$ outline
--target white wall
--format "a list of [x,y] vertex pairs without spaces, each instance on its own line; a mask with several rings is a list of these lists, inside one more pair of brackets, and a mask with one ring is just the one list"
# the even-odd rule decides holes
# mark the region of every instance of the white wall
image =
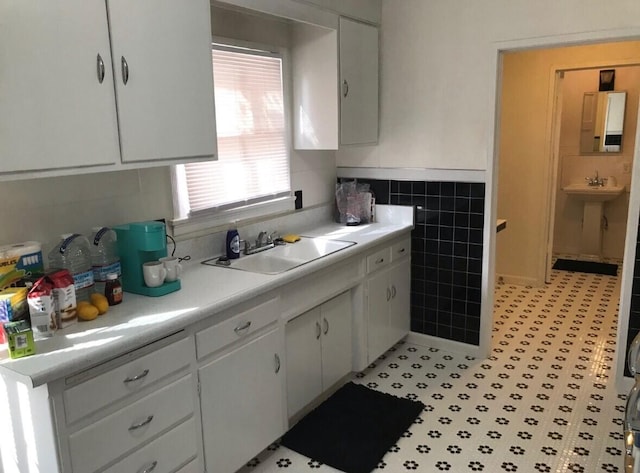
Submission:
[[445,169],[490,169],[494,121],[496,78],[495,54],[498,43],[527,39],[532,44],[541,43],[543,37],[563,35],[567,38],[573,34],[596,38],[605,30],[640,27],[640,3],[636,0],[545,0],[533,2],[528,0],[401,0],[383,0],[381,38],[381,122],[379,147],[354,148],[338,151],[338,166],[415,167]]

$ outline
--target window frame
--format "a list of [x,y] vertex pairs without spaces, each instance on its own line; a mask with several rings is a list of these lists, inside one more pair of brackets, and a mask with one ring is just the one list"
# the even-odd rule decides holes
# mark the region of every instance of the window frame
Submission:
[[[289,49],[282,47],[225,37],[213,36],[211,43],[212,49],[214,44],[225,50],[232,50],[242,49],[256,52],[256,55],[281,57],[282,63],[282,77],[285,130],[285,142],[287,157],[287,164],[289,179],[289,195],[248,203],[244,201],[214,209],[204,209],[189,214],[186,184],[183,165],[171,165],[171,179],[173,210],[173,217],[170,221],[174,236],[205,234],[226,229],[232,223],[245,223],[292,212],[295,206],[295,198],[293,194],[291,175],[292,152],[291,67]],[[214,71],[214,88],[215,86],[215,69]]]

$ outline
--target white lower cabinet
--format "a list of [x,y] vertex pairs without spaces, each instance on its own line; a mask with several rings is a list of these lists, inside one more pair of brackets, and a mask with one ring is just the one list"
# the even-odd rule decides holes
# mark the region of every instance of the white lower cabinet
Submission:
[[[381,252],[376,253],[369,259],[372,263],[369,267],[373,274],[366,280],[368,325],[367,340],[368,363],[371,363],[408,333],[410,329],[410,260],[408,256],[410,252],[410,244],[407,240],[406,245],[396,245]],[[376,261],[381,269],[375,267]]]
[[350,290],[299,316],[287,323],[286,328],[287,382],[287,410],[290,418],[350,372],[352,365],[352,316]]
[[275,328],[265,334],[206,364],[199,369],[201,408],[206,471],[213,473],[232,473],[284,433],[283,377],[284,363],[282,352],[282,328]]

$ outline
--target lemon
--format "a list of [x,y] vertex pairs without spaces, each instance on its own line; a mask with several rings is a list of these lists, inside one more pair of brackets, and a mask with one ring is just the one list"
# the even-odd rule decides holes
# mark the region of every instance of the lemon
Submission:
[[99,315],[103,315],[108,311],[109,307],[108,300],[104,295],[98,293],[94,293],[90,295],[91,303],[99,310]]
[[98,316],[99,312],[98,308],[91,304],[87,303],[79,303],[77,307],[77,314],[79,319],[87,321],[94,320]]

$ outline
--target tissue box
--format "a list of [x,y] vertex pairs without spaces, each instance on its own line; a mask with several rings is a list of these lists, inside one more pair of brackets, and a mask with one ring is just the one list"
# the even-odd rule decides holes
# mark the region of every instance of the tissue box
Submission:
[[10,357],[13,359],[19,358],[35,354],[35,346],[32,329],[31,328],[26,320],[22,320],[17,322],[10,322],[3,324],[3,328],[6,335]]

